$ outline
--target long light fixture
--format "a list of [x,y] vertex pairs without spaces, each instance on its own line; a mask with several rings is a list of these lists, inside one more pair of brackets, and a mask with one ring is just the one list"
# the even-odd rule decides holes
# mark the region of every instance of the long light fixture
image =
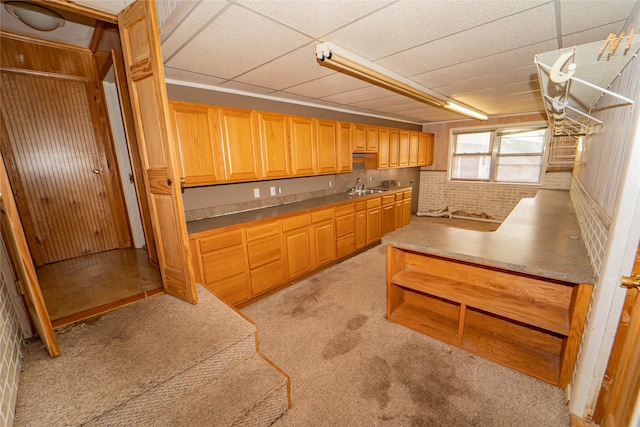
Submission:
[[437,108],[446,109],[479,120],[487,120],[487,116],[481,112],[429,93],[428,89],[408,79],[328,42],[317,44],[316,53],[316,58],[319,64],[352,76],[367,82]]

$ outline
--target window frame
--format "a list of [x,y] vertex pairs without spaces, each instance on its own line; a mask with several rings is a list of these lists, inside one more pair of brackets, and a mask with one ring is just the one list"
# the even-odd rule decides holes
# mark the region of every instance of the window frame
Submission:
[[[520,123],[509,125],[476,127],[454,128],[450,129],[449,147],[448,174],[448,181],[454,183],[490,184],[507,185],[532,186],[538,186],[542,185],[542,181],[548,160],[548,152],[550,138],[548,126],[547,122],[532,122],[530,123]],[[511,181],[497,180],[497,176],[498,162],[500,157],[526,157],[529,156],[541,156],[540,171],[537,182]],[[529,132],[543,129],[546,131],[542,153],[534,153],[500,154],[501,137],[506,134],[511,134],[521,132]],[[477,156],[484,155],[489,157],[490,161],[488,179],[483,179],[457,178],[453,176],[455,160],[457,158],[468,156]],[[487,132],[491,133],[489,149],[487,152],[471,153],[462,153],[456,154],[457,135],[466,134],[485,133]]]

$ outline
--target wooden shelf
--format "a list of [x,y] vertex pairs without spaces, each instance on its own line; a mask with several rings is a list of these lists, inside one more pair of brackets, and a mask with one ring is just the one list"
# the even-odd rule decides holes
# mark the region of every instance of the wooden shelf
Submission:
[[569,331],[569,312],[570,298],[566,302],[565,307],[545,305],[543,301],[538,301],[529,295],[524,295],[517,293],[512,293],[496,287],[481,286],[427,273],[410,268],[406,268],[393,276],[392,283],[411,289],[456,302],[462,303],[518,321],[539,327],[557,333],[567,335]]
[[480,356],[557,386],[564,387],[569,383],[577,355],[591,291],[586,285],[561,282],[444,258],[389,246],[387,257],[387,319]]

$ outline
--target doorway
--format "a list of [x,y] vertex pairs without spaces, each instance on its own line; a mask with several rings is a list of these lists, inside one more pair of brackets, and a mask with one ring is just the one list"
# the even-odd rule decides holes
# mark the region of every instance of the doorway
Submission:
[[[119,46],[119,40],[110,44],[107,36],[117,36],[117,30],[97,22],[89,50],[24,36],[2,33],[2,48],[14,58],[23,58],[15,64],[4,63],[0,79],[2,94],[2,136],[0,145],[44,298],[53,326],[57,327],[116,308],[142,298],[162,292],[162,284],[157,264],[153,238],[146,242],[142,218],[146,209],[134,187],[133,197],[126,198],[126,186],[133,186],[135,163],[127,154],[136,151],[124,143],[124,157],[118,155],[118,148],[110,126],[116,117],[105,105],[106,91],[102,86],[113,51],[100,52],[100,47]],[[68,21],[75,18],[68,12],[61,12]]]

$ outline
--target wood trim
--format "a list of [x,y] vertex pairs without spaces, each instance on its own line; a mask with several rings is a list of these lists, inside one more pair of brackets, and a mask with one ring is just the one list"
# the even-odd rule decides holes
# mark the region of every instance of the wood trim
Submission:
[[90,79],[86,77],[70,75],[47,72],[33,70],[23,69],[11,67],[0,66],[0,72],[27,75],[38,77],[48,78],[69,81],[84,83],[88,83]]
[[564,389],[571,381],[579,351],[585,324],[590,304],[593,287],[592,285],[578,284],[572,295],[570,322],[571,327],[561,356],[562,364],[560,368],[559,386]]
[[91,52],[88,48],[80,46],[65,43],[57,41],[48,40],[30,36],[22,35],[14,33],[9,32],[5,30],[0,30],[0,37],[28,43],[36,44],[51,48],[58,48],[66,50],[74,51],[85,54],[91,54]]
[[96,54],[97,49],[103,35],[105,26],[105,22],[100,20],[99,19],[96,23],[94,31],[90,42],[89,49],[93,54]]
[[117,24],[118,20],[116,15],[74,3],[68,0],[31,0],[36,3],[43,3],[49,8],[53,7],[59,9],[72,12],[83,16],[95,19]]

